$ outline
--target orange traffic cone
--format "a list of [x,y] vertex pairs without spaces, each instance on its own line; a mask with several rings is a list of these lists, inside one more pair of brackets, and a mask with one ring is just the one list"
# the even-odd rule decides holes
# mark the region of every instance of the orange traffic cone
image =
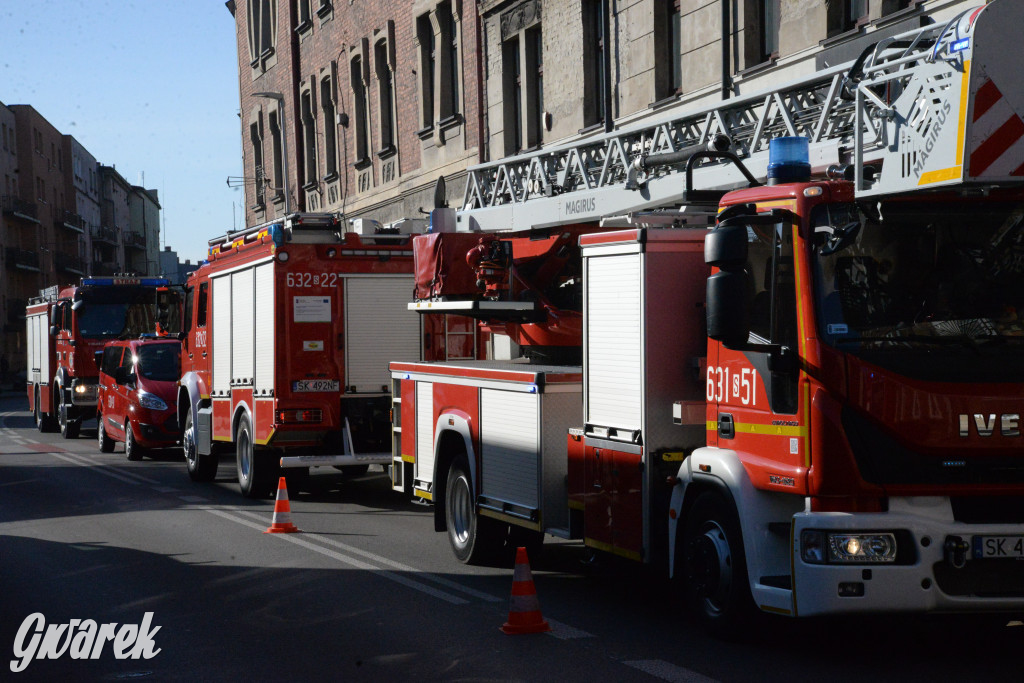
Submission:
[[527,550],[520,546],[517,550],[508,620],[501,628],[507,634],[518,634],[546,632],[552,630],[547,621],[543,618],[529,564]]
[[263,533],[293,533],[301,531],[290,521],[290,506],[285,477],[280,477],[274,511],[271,526]]

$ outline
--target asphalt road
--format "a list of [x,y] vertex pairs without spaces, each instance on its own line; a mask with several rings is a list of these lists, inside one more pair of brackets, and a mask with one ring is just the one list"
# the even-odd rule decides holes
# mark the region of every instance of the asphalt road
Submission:
[[[353,481],[332,469],[314,470],[311,489],[291,495],[292,520],[304,533],[264,535],[272,519],[273,501],[246,501],[237,492],[233,464],[225,460],[214,484],[192,484],[176,449],[155,453],[141,462],[127,462],[120,444],[113,455],[98,452],[93,423],[73,442],[36,431],[21,396],[0,396],[0,651],[7,654],[0,666],[0,680],[202,680],[221,681],[364,680],[637,681],[778,680],[1019,680],[1024,626],[977,619],[876,617],[872,619],[798,621],[769,619],[755,638],[734,644],[709,638],[679,612],[667,582],[634,565],[602,557],[595,562],[580,544],[552,541],[531,564],[542,611],[552,633],[508,636],[499,629],[508,616],[512,567],[467,567],[454,560],[444,535],[433,532],[432,511],[391,492],[386,476],[377,470]],[[96,659],[57,658],[31,661],[23,673],[11,673],[18,629],[30,614],[41,613],[48,624],[69,624],[73,619],[139,625],[148,611],[156,656],[118,660],[109,642]]]

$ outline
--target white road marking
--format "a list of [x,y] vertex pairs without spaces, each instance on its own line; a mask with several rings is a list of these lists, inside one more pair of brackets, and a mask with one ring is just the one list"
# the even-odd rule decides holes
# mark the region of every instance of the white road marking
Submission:
[[714,683],[717,679],[710,678],[693,671],[662,660],[652,659],[654,660],[645,660],[623,661],[622,663],[632,668],[637,669],[665,681],[670,681],[674,683]]
[[[359,556],[385,566],[401,571],[416,573],[421,577],[450,589],[459,591],[477,599],[487,602],[502,602],[506,598],[501,598],[463,586],[451,580],[428,573],[416,568],[373,553],[315,533],[304,533],[305,538],[314,539],[320,542]],[[264,518],[258,513],[247,510],[232,509],[231,512],[258,519]]]
[[85,466],[104,474],[118,478],[125,477],[121,480],[129,480],[135,484],[146,484],[157,485],[161,483],[133,472],[128,472],[123,469],[104,463],[93,460],[87,456],[78,453],[66,452],[52,454],[58,457],[64,456],[63,459],[70,459],[81,465]]
[[41,478],[33,478],[31,479],[21,480],[17,481],[0,483],[0,487],[10,486],[19,484],[23,484],[40,481],[45,481]]
[[103,467],[71,456],[71,454],[63,453],[50,453],[55,457],[75,465],[87,467],[98,473],[132,485],[138,485],[142,483],[116,473],[110,468]]
[[[280,539],[329,557],[343,563],[393,581],[453,604],[459,605],[469,603],[465,599],[436,589],[391,571],[380,568],[335,551],[328,549],[307,541],[295,534],[276,534]],[[266,526],[212,507],[199,508],[215,515],[242,525],[261,531],[265,530]]]
[[552,629],[548,634],[549,635],[562,640],[589,638],[595,637],[593,634],[557,621],[550,618],[545,618]]

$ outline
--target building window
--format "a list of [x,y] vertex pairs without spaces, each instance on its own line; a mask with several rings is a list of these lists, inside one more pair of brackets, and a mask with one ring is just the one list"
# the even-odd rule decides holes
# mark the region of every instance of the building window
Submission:
[[606,81],[605,70],[605,56],[604,33],[605,19],[603,11],[603,0],[587,0],[582,7],[583,13],[584,116],[584,126],[588,127],[604,121],[605,85]]
[[265,189],[264,174],[263,147],[263,139],[261,119],[257,113],[250,121],[250,140],[253,150],[254,185],[255,189],[254,198],[254,208],[259,209],[263,207],[265,203],[264,187]]
[[854,30],[868,21],[868,0],[844,0],[841,2],[829,3],[828,13],[829,37],[842,33]]
[[324,122],[324,128],[325,180],[333,180],[338,176],[337,161],[337,131],[333,88],[331,79],[329,76],[322,79],[320,85],[320,99]]
[[380,154],[387,154],[395,149],[395,127],[393,99],[394,93],[392,69],[387,39],[376,42],[374,51],[375,73],[378,83],[378,107],[380,119]]
[[434,31],[429,14],[423,14],[416,19],[416,34],[419,45],[420,66],[419,73],[421,124],[421,128],[425,129],[434,126],[434,88],[436,64]]
[[37,199],[41,202],[46,203],[45,194],[45,183],[43,179],[37,177]]
[[277,0],[248,0],[248,41],[250,60],[250,64],[253,68],[272,66],[266,62],[270,56],[274,54],[274,47],[276,42],[277,8]]
[[541,26],[541,2],[534,0],[506,11],[501,16],[503,116],[505,154],[511,154],[539,146],[542,142],[542,114],[544,110],[543,87],[543,44]]
[[682,92],[681,45],[681,21],[680,0],[658,0],[655,5],[653,33],[655,58],[654,63],[655,85],[655,101],[670,97]]
[[311,18],[312,14],[311,9],[311,0],[298,0],[299,18],[299,24],[296,30],[302,32],[312,27],[312,23]]
[[438,72],[439,79],[435,86],[440,98],[440,118],[442,122],[458,115],[460,110],[459,74],[460,70],[458,33],[457,26],[450,2],[441,2],[435,11],[438,27],[437,33],[439,46],[438,57],[440,61]]
[[8,139],[7,128],[6,124],[2,124],[2,143],[4,151],[8,150]]
[[272,156],[273,158],[272,183],[274,190],[274,200],[283,199],[284,186],[283,167],[283,145],[282,132],[280,122],[280,110],[274,109],[268,114],[268,122],[271,134],[272,142]]
[[506,154],[513,154],[524,148],[522,128],[522,96],[519,39],[515,37],[504,42],[502,46],[504,119],[504,141]]
[[367,86],[367,73],[366,64],[363,58],[363,54],[358,54],[350,61],[351,73],[351,81],[353,93],[353,105],[356,165],[366,164],[370,158],[370,143]]
[[759,62],[765,62],[778,57],[779,53],[779,32],[780,10],[780,0],[760,0],[758,7],[759,13],[758,17],[759,35]]
[[304,179],[303,186],[307,188],[317,182],[317,150],[316,123],[314,111],[313,93],[310,88],[301,93],[301,122],[303,141],[304,163]]

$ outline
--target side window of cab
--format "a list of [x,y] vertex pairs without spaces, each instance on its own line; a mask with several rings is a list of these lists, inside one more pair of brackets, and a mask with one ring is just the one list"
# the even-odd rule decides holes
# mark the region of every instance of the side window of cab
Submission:
[[115,374],[116,369],[120,364],[122,353],[124,349],[120,346],[108,346],[104,351],[101,363],[101,371],[112,378]]

